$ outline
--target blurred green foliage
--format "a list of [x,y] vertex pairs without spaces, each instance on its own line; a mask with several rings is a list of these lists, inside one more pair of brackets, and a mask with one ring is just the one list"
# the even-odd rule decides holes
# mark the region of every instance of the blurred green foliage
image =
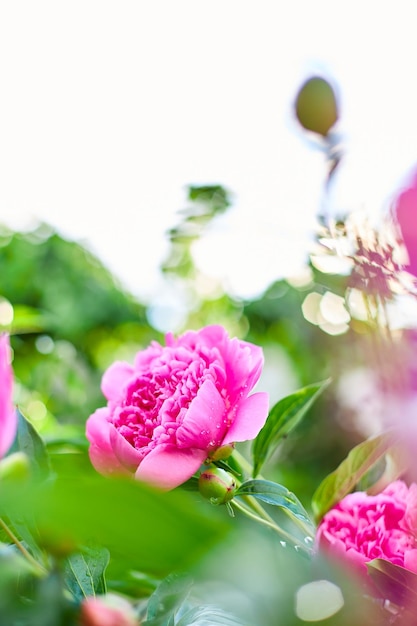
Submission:
[[13,364],[16,378],[20,384],[17,393],[17,401],[27,415],[43,431],[52,431],[58,424],[83,425],[88,415],[103,402],[100,386],[101,373],[114,359],[129,357],[137,350],[145,346],[159,334],[147,323],[145,307],[122,288],[100,262],[80,244],[65,240],[46,225],[41,225],[30,233],[12,233],[3,228],[0,240],[0,296],[13,306],[14,313],[13,320],[4,328],[10,328],[15,356]]

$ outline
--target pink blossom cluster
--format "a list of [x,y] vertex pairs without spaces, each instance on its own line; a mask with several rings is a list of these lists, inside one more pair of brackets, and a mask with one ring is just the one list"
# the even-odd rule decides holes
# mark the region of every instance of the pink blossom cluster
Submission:
[[360,570],[366,570],[365,564],[374,559],[384,559],[392,563],[417,572],[417,484],[408,485],[401,480],[396,480],[377,495],[370,495],[360,491],[349,494],[324,516],[318,528],[316,539],[317,549],[331,557],[347,561]]
[[102,381],[102,390],[108,405],[98,409],[87,421],[86,434],[90,444],[90,458],[95,468],[103,474],[126,473],[164,489],[171,489],[188,480],[213,453],[221,447],[240,441],[253,439],[265,423],[268,412],[268,394],[264,392],[251,393],[260,376],[263,363],[263,353],[259,346],[234,338],[230,338],[224,328],[218,325],[211,325],[196,331],[188,331],[176,338],[171,333],[167,334],[165,347],[154,341],[151,345],[136,355],[133,366],[126,362],[114,362],[104,374]]

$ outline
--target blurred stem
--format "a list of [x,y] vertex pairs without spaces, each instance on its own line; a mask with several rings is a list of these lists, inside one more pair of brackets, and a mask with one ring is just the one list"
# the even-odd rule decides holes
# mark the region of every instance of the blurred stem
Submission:
[[32,556],[23,545],[11,529],[0,516],[0,526],[10,539],[12,543],[16,546],[24,557],[26,559],[39,575],[45,575],[46,571]]
[[[272,529],[279,535],[281,539],[310,556],[310,549],[305,546],[302,542],[302,540],[295,537],[276,523],[266,512],[260,503],[252,496],[238,496],[245,502],[246,506],[234,498],[230,503],[247,516],[256,521]],[[311,536],[309,532],[307,536]]]
[[[399,352],[399,348],[395,341],[390,327],[386,299],[383,295],[375,296],[370,296],[366,292],[362,292],[367,313],[368,321],[371,327],[371,334],[372,348],[375,359],[376,368],[380,375],[384,393],[403,392],[407,387],[407,381],[406,370],[404,366],[404,360]],[[375,310],[375,314],[372,313],[372,305]]]

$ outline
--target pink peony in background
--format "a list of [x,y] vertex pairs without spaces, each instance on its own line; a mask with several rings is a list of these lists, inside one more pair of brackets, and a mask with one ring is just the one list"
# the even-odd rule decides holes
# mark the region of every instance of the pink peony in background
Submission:
[[417,276],[417,172],[416,172],[410,186],[402,191],[397,198],[394,209],[396,218],[401,230],[402,237],[408,254],[409,260],[407,270],[415,276]]
[[81,603],[80,626],[138,626],[139,622],[136,618],[133,610],[128,601],[121,597],[110,594],[102,596],[89,596]]
[[170,332],[166,337],[166,347],[154,342],[147,348],[137,354],[133,365],[123,362],[116,362],[105,372],[102,382],[102,391],[108,401],[107,406],[99,409],[88,419],[86,432],[90,445],[90,457],[93,465],[101,473],[108,474],[121,472],[134,474],[136,478],[166,489],[174,488],[189,479],[215,450],[224,445],[255,438],[265,422],[268,412],[268,394],[263,392],[251,393],[260,376],[263,363],[263,354],[261,348],[250,343],[229,337],[224,328],[213,324],[198,331],[188,331],[176,339]]
[[331,556],[347,560],[365,571],[365,563],[377,558],[384,559],[417,573],[417,552],[415,539],[417,531],[417,484],[412,484],[409,488],[402,480],[396,480],[378,495],[369,495],[364,492],[355,492],[346,496],[324,516],[317,530],[316,541],[317,549]]
[[13,442],[16,434],[17,424],[17,417],[12,398],[13,394],[13,373],[10,361],[10,354],[9,335],[3,332],[0,336],[0,459],[7,452]]

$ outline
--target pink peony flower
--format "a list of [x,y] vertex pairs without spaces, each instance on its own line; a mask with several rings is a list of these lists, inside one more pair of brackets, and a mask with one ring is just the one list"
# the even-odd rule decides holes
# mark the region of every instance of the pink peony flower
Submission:
[[346,496],[324,516],[317,530],[316,541],[317,549],[337,558],[346,559],[360,570],[366,571],[365,564],[375,558],[384,559],[392,563],[417,572],[417,554],[416,543],[417,521],[417,484],[412,484],[409,488],[403,481],[399,480],[390,484],[387,488],[377,495],[369,495],[364,492],[355,492]]
[[17,424],[17,417],[12,400],[13,390],[13,373],[10,361],[10,354],[9,335],[3,332],[0,336],[0,459],[7,452],[13,442],[16,434]]
[[259,378],[263,362],[262,348],[236,338],[230,339],[222,326],[212,325],[197,331],[189,331],[176,339],[170,332],[166,337],[166,347],[154,342],[146,349],[137,354],[133,366],[125,362],[116,362],[104,373],[101,389],[108,401],[107,407],[99,409],[88,418],[86,433],[90,444],[90,457],[93,465],[100,472],[106,474],[121,472],[134,474],[136,478],[166,489],[174,488],[190,478],[213,452],[221,446],[254,438],[265,423],[268,411],[268,394],[260,392],[249,395]]
[[396,219],[400,227],[403,241],[408,253],[409,261],[406,269],[415,276],[417,276],[417,173],[416,173],[409,187],[402,191],[397,198],[394,209]]
[[138,626],[139,622],[135,616],[132,608],[128,601],[121,597],[116,596],[113,594],[108,594],[103,596],[91,597],[86,598],[81,605],[80,620],[81,626]]

